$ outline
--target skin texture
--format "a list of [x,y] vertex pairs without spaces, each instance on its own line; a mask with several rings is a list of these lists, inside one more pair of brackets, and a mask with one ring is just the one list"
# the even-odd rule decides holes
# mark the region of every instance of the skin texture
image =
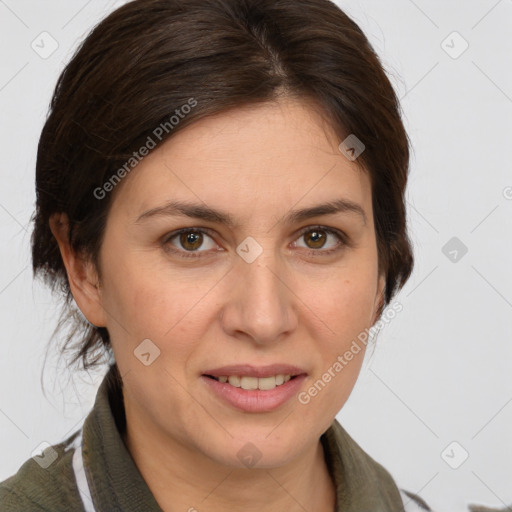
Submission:
[[[358,334],[373,325],[383,293],[384,277],[379,275],[369,176],[338,151],[340,139],[319,115],[315,103],[282,98],[278,102],[240,108],[195,122],[152,151],[116,189],[100,254],[101,281],[93,265],[72,252],[66,240],[66,215],[54,215],[50,226],[59,243],[75,300],[87,319],[96,326],[107,326],[124,386],[127,427],[126,443],[140,471],[163,510],[252,510],[333,510],[335,497],[319,439],[350,396],[360,370],[365,350],[361,350],[306,406],[295,398],[270,413],[246,413],[226,404],[211,392],[201,377],[204,371],[229,364],[246,363],[258,366],[281,363],[297,365],[309,374],[300,391],[306,390],[344,354]],[[232,214],[235,226],[181,216],[153,216],[137,222],[139,215],[170,200],[191,201]],[[285,225],[282,220],[290,210],[317,205],[340,198],[350,199],[364,208],[366,222],[355,212],[324,215]],[[162,351],[151,366],[142,365],[133,353],[142,340],[149,339]],[[345,247],[335,235],[319,230],[327,238],[323,244],[301,229],[319,225],[343,231],[351,242]],[[235,250],[250,235],[264,250],[250,265]],[[246,468],[236,455],[249,442],[257,447],[262,457],[254,467]],[[179,228],[210,228],[196,244],[168,236]],[[200,257],[179,257],[192,247]],[[338,247],[330,256],[325,251]]]

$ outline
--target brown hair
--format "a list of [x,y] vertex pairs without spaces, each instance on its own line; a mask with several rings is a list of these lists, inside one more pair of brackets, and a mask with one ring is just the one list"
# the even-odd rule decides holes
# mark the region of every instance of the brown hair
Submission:
[[[96,265],[113,193],[100,197],[96,191],[110,181],[159,126],[166,126],[161,142],[200,118],[245,105],[272,101],[283,95],[314,100],[341,140],[354,133],[367,147],[356,162],[370,175],[380,271],[386,274],[385,303],[381,305],[378,316],[409,277],[413,266],[413,256],[406,229],[405,191],[409,165],[409,141],[402,122],[399,101],[374,50],[358,25],[329,0],[134,0],[115,11],[95,27],[78,49],[58,80],[38,146],[36,173],[37,201],[32,239],[33,271],[49,284],[63,292],[66,300],[58,329],[71,319],[65,349],[76,336],[78,342],[73,363],[81,359],[85,368],[92,367],[110,345],[107,329],[90,325],[72,305],[72,296],[58,245],[49,228],[49,217],[56,212],[65,212],[70,220],[69,240],[74,250],[90,257]],[[196,105],[171,128],[168,120],[192,99]]]

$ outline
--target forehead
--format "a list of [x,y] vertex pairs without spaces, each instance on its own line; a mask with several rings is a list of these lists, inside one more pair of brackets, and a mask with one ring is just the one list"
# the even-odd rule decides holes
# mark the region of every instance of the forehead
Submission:
[[273,210],[290,207],[295,204],[302,206],[343,197],[361,204],[370,214],[371,193],[368,175],[354,162],[349,161],[339,150],[339,136],[321,115],[316,103],[287,99],[278,102],[247,106],[200,119],[165,141],[142,160],[125,180],[113,207],[133,217],[146,210],[173,199],[200,202],[212,207],[221,206],[225,209],[231,206],[235,214],[247,218],[257,212],[264,213],[271,205]]

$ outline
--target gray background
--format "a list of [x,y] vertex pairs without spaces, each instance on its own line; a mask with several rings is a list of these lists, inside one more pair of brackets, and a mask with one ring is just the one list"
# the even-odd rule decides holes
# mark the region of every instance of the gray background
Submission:
[[[359,380],[350,400],[337,417],[356,440],[391,472],[401,487],[420,494],[436,511],[464,510],[468,502],[499,506],[512,503],[512,382],[510,369],[512,360],[512,271],[510,265],[512,242],[512,57],[512,1],[364,0],[338,2],[361,26],[373,44],[402,99],[405,121],[414,149],[407,201],[411,235],[417,263],[410,281],[396,298],[404,310],[380,331],[375,352],[369,351]],[[42,442],[57,443],[79,427],[91,406],[102,374],[70,375],[52,353],[45,368],[46,397],[41,390],[40,376],[47,344],[57,320],[58,303],[41,284],[32,282],[29,251],[30,219],[34,205],[34,167],[38,139],[56,79],[79,42],[99,20],[123,1],[0,0],[0,105],[2,116],[0,128],[0,319],[3,329],[0,364],[0,481],[14,473]]]

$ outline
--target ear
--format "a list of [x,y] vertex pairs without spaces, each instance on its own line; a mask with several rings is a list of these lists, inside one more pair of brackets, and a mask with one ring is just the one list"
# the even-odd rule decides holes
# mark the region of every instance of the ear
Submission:
[[79,308],[89,322],[98,327],[102,327],[106,326],[106,316],[102,304],[101,290],[97,271],[93,263],[74,252],[69,243],[69,221],[66,213],[56,213],[51,216],[49,223],[51,231],[58,243],[62,259],[65,266],[70,287],[73,296]]
[[374,311],[371,325],[374,325],[378,320],[380,315],[379,311],[384,308],[385,290],[386,278],[385,274],[381,274],[379,277],[377,291],[374,304]]

